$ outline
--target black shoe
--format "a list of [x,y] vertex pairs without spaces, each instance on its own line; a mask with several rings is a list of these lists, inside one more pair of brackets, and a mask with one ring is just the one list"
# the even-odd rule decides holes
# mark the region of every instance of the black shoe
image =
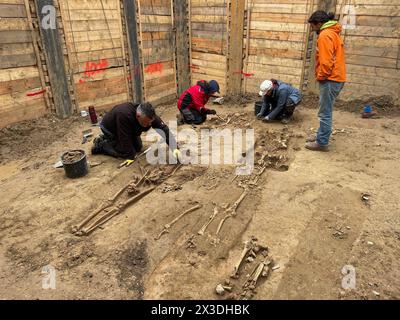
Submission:
[[93,148],[92,146],[91,152],[93,155],[100,154],[102,154],[103,153],[104,137],[103,135],[100,136],[94,139],[93,144]]
[[286,124],[285,125],[290,123],[291,119],[289,118],[283,118],[281,121],[282,124]]

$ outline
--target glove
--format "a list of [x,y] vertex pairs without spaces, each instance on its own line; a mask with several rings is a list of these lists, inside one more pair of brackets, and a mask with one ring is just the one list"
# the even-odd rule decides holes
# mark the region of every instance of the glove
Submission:
[[128,167],[133,164],[135,160],[127,160],[123,162],[119,167],[120,168],[124,167]]
[[266,116],[263,120],[265,122],[271,122],[272,120],[268,117],[270,116]]
[[218,114],[217,113],[216,110],[213,110],[211,109],[207,111],[207,114],[214,115]]

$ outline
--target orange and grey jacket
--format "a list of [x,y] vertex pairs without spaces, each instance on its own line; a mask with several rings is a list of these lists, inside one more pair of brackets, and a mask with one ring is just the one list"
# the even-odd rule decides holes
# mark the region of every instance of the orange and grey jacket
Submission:
[[336,21],[327,21],[321,28],[318,38],[316,56],[316,78],[318,81],[329,80],[339,82],[346,82],[346,75],[345,54],[343,41],[340,35],[342,28],[340,24]]

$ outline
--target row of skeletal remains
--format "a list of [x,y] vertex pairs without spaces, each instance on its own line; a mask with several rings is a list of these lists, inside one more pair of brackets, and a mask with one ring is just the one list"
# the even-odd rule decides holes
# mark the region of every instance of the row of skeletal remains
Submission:
[[[265,160],[269,154],[265,154],[260,162],[262,165],[260,170],[255,176],[254,180],[249,182],[245,185],[239,183],[239,185],[243,187],[243,191],[237,200],[231,205],[226,206],[223,211],[224,215],[220,221],[218,225],[217,230],[215,234],[217,236],[219,235],[224,224],[228,219],[237,215],[237,210],[240,205],[243,201],[249,194],[249,186],[256,186],[269,164]],[[198,204],[197,205],[185,211],[172,220],[170,223],[166,224],[159,234],[155,238],[155,240],[159,240],[163,235],[169,232],[170,228],[189,213],[193,212],[202,207],[202,205]],[[197,233],[200,236],[204,235],[209,225],[215,220],[219,213],[218,207],[216,206],[206,222],[204,224]]]
[[[128,207],[139,201],[141,199],[152,192],[157,187],[153,186],[158,183],[160,178],[160,174],[150,174],[147,170],[140,179],[134,179],[122,188],[112,197],[106,201],[107,202],[97,210],[91,214],[80,223],[72,228],[72,233],[78,236],[83,236],[88,235],[98,228],[100,227],[113,218],[121,213]],[[117,201],[125,192],[129,198],[127,200],[118,202]],[[177,165],[171,174],[167,178],[172,177],[181,166],[182,165]],[[149,187],[142,191],[139,190],[139,187],[147,185]]]

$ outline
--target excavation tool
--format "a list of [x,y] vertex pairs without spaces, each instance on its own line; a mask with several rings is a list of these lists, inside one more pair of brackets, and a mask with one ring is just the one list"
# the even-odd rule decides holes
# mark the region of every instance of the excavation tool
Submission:
[[121,169],[119,168],[127,167],[131,166],[134,162],[138,160],[143,156],[147,154],[151,149],[151,147],[148,148],[133,160],[125,160],[124,162],[120,164],[118,168]]

